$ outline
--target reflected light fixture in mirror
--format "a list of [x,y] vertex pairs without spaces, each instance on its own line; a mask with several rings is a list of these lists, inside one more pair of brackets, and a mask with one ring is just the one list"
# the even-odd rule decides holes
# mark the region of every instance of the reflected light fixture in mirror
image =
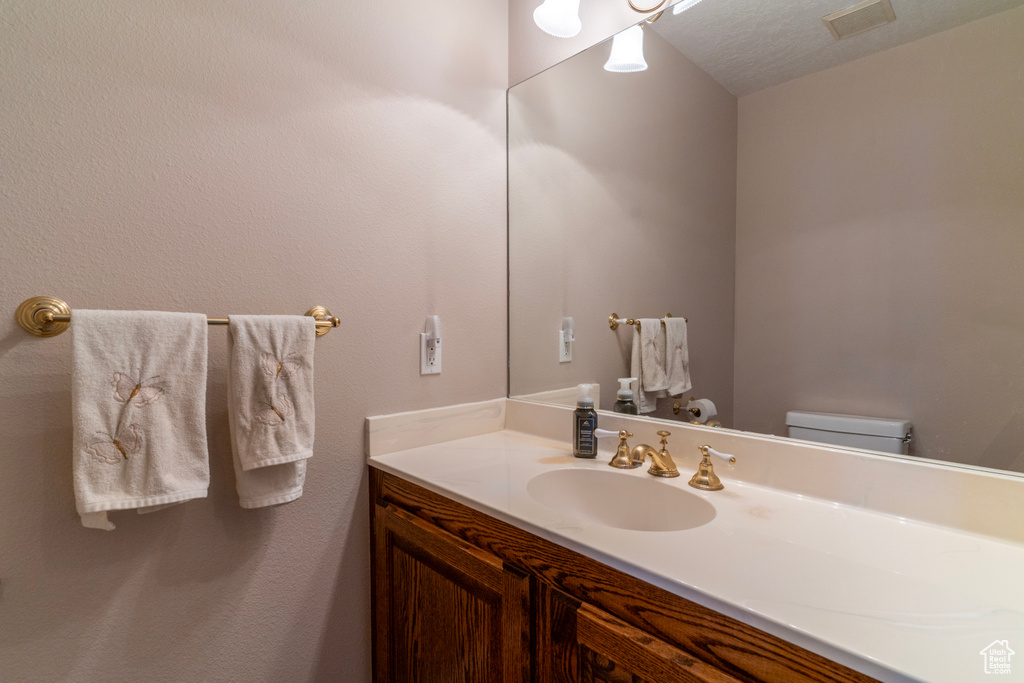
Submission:
[[614,36],[609,57],[604,66],[605,71],[620,73],[629,73],[643,71],[648,68],[643,51],[643,31],[640,25],[635,25]]
[[579,16],[579,8],[580,0],[546,0],[536,8],[533,15],[536,25],[547,34],[562,38],[570,38],[579,34],[581,30],[581,22]]

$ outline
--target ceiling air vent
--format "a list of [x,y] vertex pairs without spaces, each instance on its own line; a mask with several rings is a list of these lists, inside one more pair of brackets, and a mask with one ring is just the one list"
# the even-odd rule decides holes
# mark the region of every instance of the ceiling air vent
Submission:
[[824,22],[836,40],[840,40],[896,20],[889,0],[867,0],[848,8],[823,17]]

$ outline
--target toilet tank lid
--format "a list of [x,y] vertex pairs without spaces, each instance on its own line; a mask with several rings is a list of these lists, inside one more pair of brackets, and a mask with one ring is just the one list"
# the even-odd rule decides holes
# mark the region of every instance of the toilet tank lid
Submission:
[[843,433],[895,438],[904,438],[911,430],[911,422],[906,420],[879,418],[851,415],[790,411],[786,415],[786,424],[789,426]]

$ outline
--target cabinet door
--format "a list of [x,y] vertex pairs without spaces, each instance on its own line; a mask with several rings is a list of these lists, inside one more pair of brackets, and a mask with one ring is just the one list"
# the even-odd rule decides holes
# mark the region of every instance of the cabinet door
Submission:
[[579,601],[549,586],[541,586],[539,596],[537,663],[539,683],[738,683],[735,678],[667,643],[593,606]]
[[374,675],[376,683],[528,683],[530,678],[530,606],[529,577],[493,556],[395,506],[374,505]]

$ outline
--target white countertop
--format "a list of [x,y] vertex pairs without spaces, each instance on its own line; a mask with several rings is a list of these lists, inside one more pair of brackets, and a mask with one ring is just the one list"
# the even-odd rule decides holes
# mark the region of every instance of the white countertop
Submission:
[[[994,641],[1004,641],[1021,653],[1002,680],[1024,680],[1024,545],[731,480],[728,467],[715,466],[727,489],[708,493],[687,486],[691,459],[676,459],[683,477],[655,480],[643,468],[625,471],[609,468],[603,454],[596,460],[573,459],[568,444],[518,432],[506,430],[369,457],[370,464],[675,593],[884,681],[989,681],[981,651]],[[539,473],[564,468],[594,469],[681,488],[710,502],[716,517],[704,526],[682,531],[634,531],[608,527],[550,509],[530,497],[526,483]]]

